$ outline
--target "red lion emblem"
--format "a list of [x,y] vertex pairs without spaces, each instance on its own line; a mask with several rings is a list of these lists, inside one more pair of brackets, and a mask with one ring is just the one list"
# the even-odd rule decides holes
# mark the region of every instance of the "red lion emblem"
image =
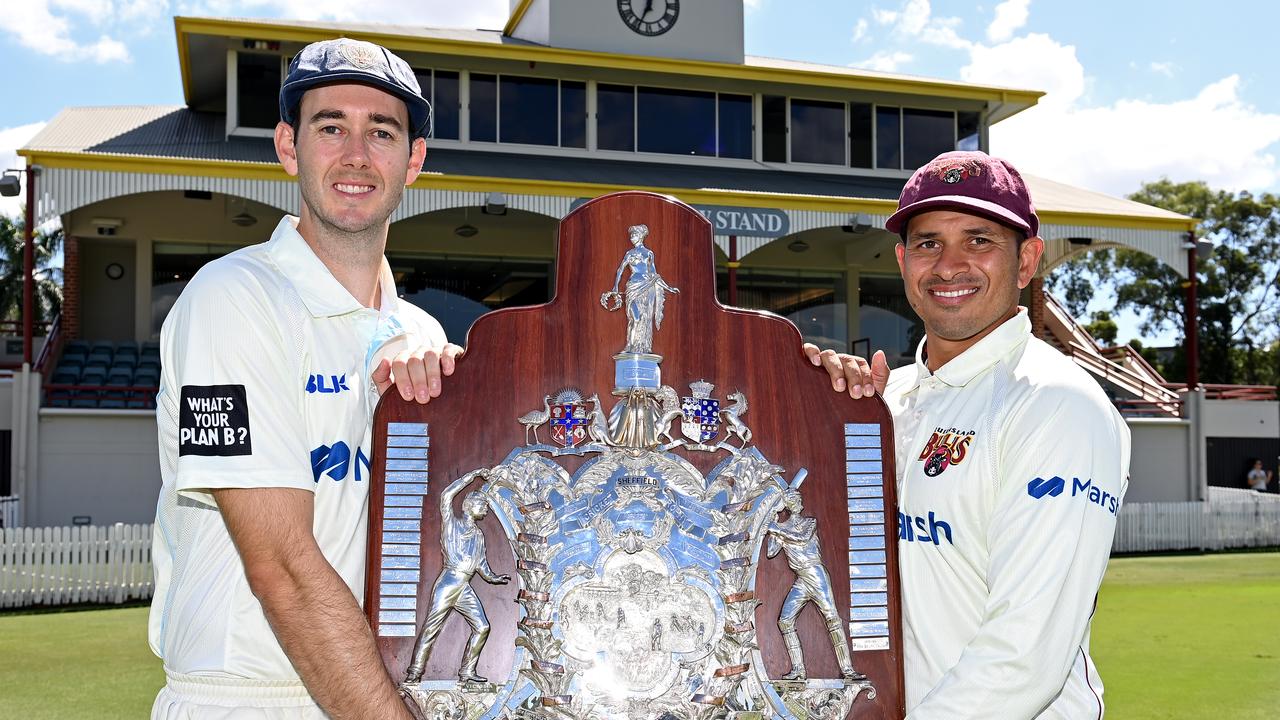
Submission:
[[949,159],[944,161],[932,163],[929,169],[939,180],[947,184],[956,184],[969,178],[981,175],[982,169],[981,164],[975,160],[955,160]]

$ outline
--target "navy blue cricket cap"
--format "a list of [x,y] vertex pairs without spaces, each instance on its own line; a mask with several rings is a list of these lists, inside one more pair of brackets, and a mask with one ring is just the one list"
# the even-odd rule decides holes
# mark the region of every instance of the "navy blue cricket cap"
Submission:
[[280,116],[285,123],[292,123],[304,92],[320,84],[348,82],[367,84],[383,90],[403,100],[408,109],[411,139],[427,136],[431,114],[430,104],[423,98],[417,78],[408,64],[402,59],[383,47],[368,42],[343,38],[312,43],[303,48],[292,60],[279,94]]

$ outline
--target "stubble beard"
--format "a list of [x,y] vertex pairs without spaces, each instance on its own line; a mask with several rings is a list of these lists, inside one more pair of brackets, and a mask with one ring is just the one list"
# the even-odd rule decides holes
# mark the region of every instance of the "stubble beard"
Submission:
[[320,236],[312,239],[323,246],[330,254],[341,261],[356,263],[364,262],[372,255],[380,256],[384,253],[390,215],[399,204],[403,195],[403,187],[393,187],[385,207],[364,223],[344,222],[326,212],[316,196],[323,196],[323,187],[313,188],[307,183],[300,183],[302,198],[307,210],[314,221],[314,227]]

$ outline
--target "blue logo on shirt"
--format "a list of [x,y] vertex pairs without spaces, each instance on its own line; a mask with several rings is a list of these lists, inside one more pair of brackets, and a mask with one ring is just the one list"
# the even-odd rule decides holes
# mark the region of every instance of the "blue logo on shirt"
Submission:
[[330,394],[339,393],[350,389],[347,383],[345,374],[337,375],[310,374],[305,389],[306,393],[317,393]]
[[[350,472],[352,464],[352,455],[350,447],[345,442],[339,441],[332,446],[322,445],[310,451],[310,458],[314,481],[319,482],[321,476],[326,475],[336,481],[344,480]],[[369,471],[371,464],[369,458],[364,454],[362,448],[357,447],[355,454],[354,472],[357,483],[362,480],[362,466],[365,471]]]
[[898,513],[899,529],[899,540],[907,542],[920,542],[940,545],[943,537],[947,540],[948,544],[953,544],[952,531],[950,524],[937,518],[935,511],[929,511],[927,516],[912,517],[901,512]]
[[1064,491],[1065,483],[1064,479],[1060,477],[1055,476],[1049,479],[1036,478],[1029,483],[1027,489],[1030,496],[1036,499],[1042,498],[1046,495],[1053,497],[1060,495]]
[[[1096,505],[1113,515],[1117,514],[1120,503],[1119,497],[1101,489],[1089,479],[1082,481],[1078,478],[1072,478],[1070,498],[1083,497],[1091,503]],[[1039,500],[1046,496],[1053,497],[1061,495],[1065,490],[1065,480],[1057,476],[1047,479],[1037,477],[1029,482],[1027,488],[1028,494],[1033,498]]]

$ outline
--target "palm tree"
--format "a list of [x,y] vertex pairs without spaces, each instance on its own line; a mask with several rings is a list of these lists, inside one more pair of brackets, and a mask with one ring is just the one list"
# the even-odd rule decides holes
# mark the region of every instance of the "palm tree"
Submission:
[[[12,217],[0,215],[0,320],[16,321],[21,319],[23,306],[25,213]],[[50,321],[60,312],[62,301],[62,268],[52,265],[53,259],[60,254],[64,231],[59,227],[55,229],[37,229],[34,240],[35,321]]]

